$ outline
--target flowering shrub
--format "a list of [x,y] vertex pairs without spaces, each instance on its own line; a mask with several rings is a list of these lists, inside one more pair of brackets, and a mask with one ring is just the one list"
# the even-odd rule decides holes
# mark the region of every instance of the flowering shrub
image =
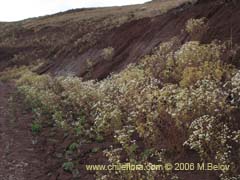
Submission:
[[[239,170],[239,160],[238,162],[240,146],[239,125],[238,119],[239,115],[237,112],[239,112],[239,93],[238,89],[240,86],[239,81],[238,83],[239,72],[237,72],[230,81],[226,82],[226,84],[218,88],[219,93],[221,90],[222,95],[217,95],[216,97],[225,97],[222,102],[218,100],[219,101],[211,101],[209,102],[221,105],[220,108],[218,106],[216,113],[205,112],[203,116],[197,118],[192,122],[190,127],[191,133],[188,140],[184,144],[189,146],[197,151],[203,160],[208,161],[212,161],[216,163],[225,164],[231,165],[231,171],[225,172],[224,170],[221,175],[220,174],[221,179],[237,179],[237,173]],[[217,88],[213,89],[217,90]]]
[[201,18],[197,19],[191,19],[187,21],[186,26],[186,30],[190,35],[192,38],[192,40],[199,40],[204,33],[208,30],[208,25],[206,23],[206,18]]
[[183,86],[187,87],[195,84],[198,80],[205,79],[210,79],[220,81],[223,79],[227,80],[231,77],[234,72],[234,68],[230,65],[224,64],[221,60],[225,54],[227,50],[226,44],[218,42],[213,42],[209,44],[200,44],[199,42],[195,41],[188,42],[181,46],[177,39],[173,38],[170,42],[164,43],[159,46],[153,53],[153,54],[142,59],[138,67],[144,69],[145,75],[148,76],[153,77],[163,83],[179,83]]
[[37,118],[43,119],[46,118],[50,118],[54,113],[58,111],[60,107],[59,100],[60,100],[59,96],[52,91],[53,86],[55,82],[53,80],[50,76],[46,75],[39,76],[34,74],[35,73],[28,72],[23,75],[20,80],[17,81],[18,87],[19,92],[25,95],[25,99],[26,103],[32,110]]
[[175,61],[174,58],[169,57],[173,57],[175,52],[180,48],[180,41],[176,38],[172,38],[169,42],[165,42],[159,45],[159,47],[155,48],[154,52],[150,55],[145,56],[141,61],[138,67],[144,70],[146,76],[149,76],[154,78],[158,80],[163,83],[175,83],[176,81],[174,77],[173,79],[174,74],[172,71],[175,65]]
[[[240,72],[233,66],[221,61],[227,50],[225,43],[213,42],[205,45],[193,40],[182,45],[176,37],[170,41],[162,44],[149,55],[141,59],[138,64],[132,64],[118,74],[114,74],[99,82],[93,81],[84,81],[77,77],[51,77],[47,75],[39,76],[33,73],[26,73],[18,82],[20,92],[24,94],[28,103],[39,118],[51,120],[61,126],[71,128],[78,128],[81,139],[88,138],[96,139],[109,137],[117,145],[104,151],[110,163],[119,164],[127,162],[138,164],[148,164],[156,162],[171,162],[171,158],[176,155],[181,155],[187,147],[195,150],[204,161],[231,164],[234,168],[229,172],[222,172],[221,179],[237,177],[239,168],[239,133],[240,83]],[[118,171],[96,175],[98,179],[166,179],[175,178],[174,172],[167,172],[145,171],[135,173]]]
[[9,69],[4,70],[6,71],[0,72],[0,81],[4,81],[3,82],[10,80],[19,78],[21,75],[28,71],[29,71],[29,67],[25,66],[21,66],[21,67],[16,68],[18,67],[16,67]]
[[180,85],[184,87],[188,87],[195,84],[197,81],[205,79],[212,80],[216,82],[220,82],[224,79],[226,80],[231,78],[233,71],[233,69],[229,66],[231,65],[226,65],[219,61],[213,62],[205,61],[202,65],[195,67],[186,67],[183,71],[182,76],[182,80],[180,81]]
[[236,104],[236,106],[240,107],[240,71],[239,71],[232,77],[231,82],[232,87],[231,92],[232,101],[230,101],[234,104]]
[[112,47],[106,47],[108,48],[104,48],[102,51],[102,55],[104,59],[108,61],[112,60],[114,53],[114,48]]
[[[131,165],[143,165],[144,167],[148,167],[148,170],[144,170],[134,171],[124,171],[118,170],[114,171],[110,171],[106,174],[102,175],[99,171],[97,174],[96,179],[99,180],[106,180],[110,179],[115,180],[121,179],[122,180],[143,179],[151,180],[160,179],[166,180],[171,179],[177,179],[179,178],[170,171],[166,171],[163,169],[161,169],[161,173],[160,173],[156,170],[154,170],[154,166],[152,166],[153,164],[148,160],[151,158],[155,158],[157,159],[156,163],[160,164],[164,164],[166,162],[165,159],[165,150],[157,151],[152,150],[154,149],[147,149],[143,152],[141,153],[137,153],[139,154],[138,159],[130,158],[126,161],[131,163]],[[121,148],[115,148],[111,147],[109,150],[105,150],[104,153],[107,156],[110,163],[116,165],[122,165],[125,163],[121,161],[121,158],[123,149]]]
[[231,126],[235,123],[233,122],[224,120],[224,122],[222,117],[217,117],[206,115],[193,121],[190,127],[192,133],[189,138],[185,143],[185,145],[189,145],[191,148],[196,150],[204,161],[212,161],[220,164],[231,165],[231,171],[223,171],[221,175],[221,179],[227,179],[231,177],[233,178],[237,173],[239,169],[239,161],[234,158],[238,153],[240,148],[239,143],[239,130],[235,131]]

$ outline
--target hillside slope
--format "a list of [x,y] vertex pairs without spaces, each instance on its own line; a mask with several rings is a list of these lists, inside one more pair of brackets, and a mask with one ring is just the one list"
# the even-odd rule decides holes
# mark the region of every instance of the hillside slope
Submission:
[[87,50],[96,45],[101,39],[103,34],[108,34],[114,27],[118,27],[127,22],[128,22],[145,17],[150,17],[158,15],[180,5],[181,4],[190,0],[176,0],[172,1],[164,1],[121,7],[82,9],[71,10],[53,15],[29,19],[23,21],[7,23],[0,22],[0,70],[6,67],[17,65],[30,64],[37,61],[43,61],[48,63],[51,61],[54,65],[60,59],[72,57],[77,57],[82,54]]
[[[209,29],[200,40],[204,42],[208,42],[215,39],[222,40],[229,40],[232,38],[235,43],[240,43],[240,27],[239,22],[240,8],[240,4],[236,5],[231,3],[227,4],[223,3],[220,1],[208,1],[199,3],[194,6],[190,4],[186,4],[171,11],[163,15],[138,20],[127,23],[104,34],[95,46],[78,55],[77,57],[69,58],[69,56],[64,57],[58,61],[60,63],[55,63],[46,70],[58,74],[65,75],[69,73],[77,74],[79,76],[84,76],[86,73],[86,60],[91,59],[94,63],[92,77],[101,79],[107,76],[111,71],[118,71],[122,69],[132,62],[136,62],[141,57],[150,53],[152,49],[162,42],[166,41],[175,36],[180,36],[182,42],[189,40],[190,38],[187,33],[183,31],[186,23],[190,18],[198,18],[205,17],[208,19]],[[113,61],[104,61],[101,55],[103,49],[108,47],[114,47]]]
[[[3,136],[0,153],[3,157],[4,163],[0,164],[0,172],[7,177],[15,172],[18,180],[22,177],[31,179],[92,180],[168,180],[172,179],[187,180],[240,180],[240,92],[240,56],[239,49],[240,34],[239,22],[240,4],[233,0],[200,0],[195,3],[186,3],[176,7],[176,3],[169,12],[155,12],[156,5],[174,2],[170,0],[158,0],[151,3],[120,8],[74,10],[49,16],[12,23],[1,23],[0,62],[0,70],[19,64],[20,68],[11,68],[0,73],[0,99],[2,103],[0,109],[0,131]],[[139,171],[126,171],[118,167],[125,164],[140,165]],[[10,164],[11,171],[8,171],[8,164],[23,160],[32,167],[25,166],[20,169]],[[81,77],[69,76],[51,76],[54,75],[77,75]],[[37,64],[38,66],[20,66],[25,64]],[[101,79],[101,81],[87,80],[93,78]],[[33,150],[29,153],[24,149],[29,148]],[[26,136],[23,142],[18,139]],[[38,172],[39,162],[42,168]],[[9,159],[4,159],[6,154]],[[112,165],[117,165],[115,170]]]
[[[135,62],[141,57],[150,53],[152,49],[160,43],[169,39],[174,36],[180,36],[181,41],[186,41],[190,39],[187,33],[183,31],[187,20],[191,18],[195,18],[206,17],[210,28],[200,40],[207,42],[215,39],[224,40],[232,39],[236,43],[240,42],[240,27],[239,23],[240,7],[239,1],[237,4],[231,1],[227,2],[220,0],[208,1],[204,0],[199,2],[194,5],[191,3],[186,3],[161,15],[157,15],[167,10],[177,6],[187,1],[181,1],[164,1],[149,3],[142,5],[108,8],[75,10],[50,16],[27,20],[21,22],[2,24],[0,30],[1,34],[0,39],[0,69],[15,65],[29,64],[38,61],[44,62],[44,65],[39,69],[39,73],[50,72],[57,75],[76,74],[74,75],[89,77],[87,69],[88,60],[92,62],[92,69],[91,78],[101,79],[107,76],[111,72],[120,70],[130,63]],[[110,47],[114,49],[111,62],[103,59],[103,50]]]

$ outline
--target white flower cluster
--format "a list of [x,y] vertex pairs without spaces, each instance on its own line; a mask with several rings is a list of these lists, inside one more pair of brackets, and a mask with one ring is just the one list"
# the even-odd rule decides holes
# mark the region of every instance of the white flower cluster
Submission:
[[178,67],[179,65],[181,68],[185,68],[189,66],[194,66],[203,64],[205,61],[216,62],[214,61],[219,61],[222,53],[225,48],[225,46],[216,44],[217,43],[213,42],[210,44],[200,44],[200,42],[196,41],[191,41],[186,43],[175,53],[175,56]]
[[200,30],[201,27],[205,25],[205,18],[201,18],[199,19],[189,19],[186,24],[186,28],[187,32],[192,33],[193,31]]
[[199,36],[199,35],[203,35],[208,29],[209,28],[207,23],[205,23],[206,19],[207,18],[202,17],[204,18],[194,19],[193,18],[188,20],[186,24],[186,31],[190,34],[192,38],[195,38]]
[[[240,72],[231,66],[224,65],[220,60],[226,48],[224,44],[214,42],[209,44],[201,44],[196,41],[188,42],[182,46],[179,45],[177,39],[160,45],[153,54],[145,57],[136,65],[132,64],[118,74],[114,74],[99,82],[93,81],[84,81],[77,77],[63,77],[53,78],[47,75],[39,76],[29,72],[18,81],[20,91],[25,95],[38,117],[49,115],[45,119],[53,120],[62,126],[80,130],[81,138],[91,137],[91,139],[98,138],[113,137],[119,148],[113,148],[105,153],[111,163],[120,163],[123,158],[136,162],[151,163],[149,159],[162,160],[162,156],[157,156],[154,152],[158,152],[162,149],[167,149],[172,155],[184,151],[183,143],[198,152],[201,157],[222,163],[236,163],[236,152],[239,146],[238,118],[235,114],[239,111],[240,99]],[[153,174],[145,171],[139,173],[139,179],[143,179],[162,176],[158,174]],[[132,173],[118,173],[114,175],[115,179],[132,178]],[[147,149],[144,153],[140,154],[140,149]],[[106,179],[111,176],[106,175],[101,177]],[[189,136],[188,141],[185,136]]]
[[236,105],[240,106],[240,71],[239,71],[234,75],[236,76],[232,77],[231,81],[232,87],[233,87],[231,91],[232,95],[232,102],[238,104]]
[[[193,121],[190,127],[192,133],[184,144],[197,151],[203,160],[211,160],[218,163],[223,164],[230,165],[236,165],[237,161],[232,158],[234,153],[238,152],[240,144],[239,141],[239,131],[234,131],[230,129],[227,123],[222,122],[222,117],[216,117],[205,115]],[[221,177],[223,179],[231,176],[230,172],[223,171]]]
[[[200,154],[201,156],[205,156],[206,150],[210,141],[212,136],[214,135],[214,132],[212,131],[214,127],[213,127],[216,120],[216,118],[212,116],[205,115],[195,120],[191,123],[190,128],[192,130],[192,134],[189,137],[188,141],[187,141],[183,144],[186,145],[190,146],[191,149],[197,150]],[[206,146],[207,146],[207,147],[203,147]]]

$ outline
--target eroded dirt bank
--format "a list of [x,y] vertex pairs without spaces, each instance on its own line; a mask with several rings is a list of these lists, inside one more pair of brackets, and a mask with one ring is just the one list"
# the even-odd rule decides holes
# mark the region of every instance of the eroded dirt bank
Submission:
[[[175,36],[181,37],[180,38],[183,43],[190,40],[189,35],[184,30],[187,21],[192,18],[200,18],[205,17],[208,22],[209,29],[199,40],[203,42],[210,42],[213,40],[231,40],[235,43],[240,43],[240,2],[217,0],[209,1],[211,0],[203,0],[194,5],[190,4],[185,4],[166,13],[155,17],[141,19],[126,23],[119,27],[115,28],[104,34],[95,46],[76,56],[74,49],[66,57],[64,54],[57,60],[41,72],[51,72],[58,75],[75,74],[79,76],[86,76],[86,61],[91,60],[94,65],[92,69],[91,78],[103,79],[112,72],[118,72],[125,68],[130,63],[136,62],[145,55],[150,53],[152,49],[162,42],[166,41]],[[107,61],[103,59],[101,54],[103,49],[107,47],[114,47],[114,55],[111,61]]]
[[[197,18],[206,17],[208,21],[209,29],[205,35],[201,39],[202,42],[209,42],[215,39],[222,40],[233,40],[234,43],[240,43],[240,1],[214,0],[199,0],[197,4],[187,3],[160,15],[143,16],[146,5],[142,5],[138,11],[130,11],[125,14],[120,14],[123,9],[109,9],[114,14],[121,12],[116,16],[105,15],[100,18],[95,18],[102,13],[105,13],[104,9],[100,12],[91,10],[67,12],[45,17],[8,24],[6,27],[0,23],[0,30],[1,34],[0,41],[0,70],[16,65],[30,64],[39,60],[46,63],[39,69],[38,73],[51,73],[57,75],[61,75],[74,74],[80,76],[92,78],[103,79],[112,72],[118,72],[125,68],[129,63],[137,62],[143,56],[150,53],[155,46],[175,36],[179,36],[182,42],[190,40],[189,36],[184,30],[186,21],[192,18]],[[114,51],[111,61],[106,61],[102,56],[103,48],[113,47]],[[91,60],[93,64],[91,75],[87,74],[87,61]],[[122,17],[131,19],[119,24],[117,23]],[[83,19],[86,15],[90,19]],[[137,16],[138,14],[142,14],[142,16]],[[22,28],[21,24],[25,24]],[[135,16],[135,18],[130,17]]]

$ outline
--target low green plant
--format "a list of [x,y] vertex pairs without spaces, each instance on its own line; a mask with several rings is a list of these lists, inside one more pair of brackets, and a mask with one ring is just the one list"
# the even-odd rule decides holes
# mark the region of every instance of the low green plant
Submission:
[[71,145],[70,143],[69,150],[73,152],[76,151],[79,145],[76,143],[72,143]]
[[68,172],[72,172],[74,169],[74,163],[72,162],[67,162],[63,163],[62,167],[64,170],[64,171]]
[[100,148],[97,147],[92,149],[92,153],[96,153],[100,151]]
[[41,132],[42,127],[40,123],[35,122],[33,123],[32,123],[31,127],[31,131],[36,134]]

